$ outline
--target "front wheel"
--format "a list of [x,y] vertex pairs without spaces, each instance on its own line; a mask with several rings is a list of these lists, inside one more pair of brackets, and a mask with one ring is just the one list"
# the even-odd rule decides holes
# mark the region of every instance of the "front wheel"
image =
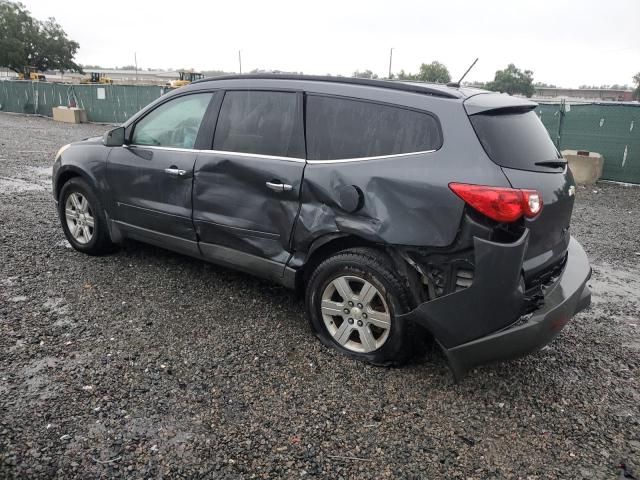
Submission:
[[411,351],[408,339],[408,325],[395,318],[409,310],[408,294],[400,279],[394,273],[393,268],[386,256],[377,250],[367,248],[346,250],[330,257],[321,263],[313,273],[307,286],[306,299],[307,311],[312,328],[322,342],[349,356],[378,365],[395,365],[403,363],[410,355]]
[[61,190],[58,204],[59,214],[63,230],[67,239],[75,250],[92,255],[98,255],[107,253],[113,249],[113,245],[110,239],[105,214],[101,204],[98,198],[86,181],[78,177],[74,177],[64,184]]

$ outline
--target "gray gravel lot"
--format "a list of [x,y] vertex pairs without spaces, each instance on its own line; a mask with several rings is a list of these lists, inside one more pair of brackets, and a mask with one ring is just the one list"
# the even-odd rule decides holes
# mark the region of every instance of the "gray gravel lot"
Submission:
[[107,126],[58,124],[49,119],[0,113],[0,478],[299,478],[309,476],[329,478],[563,478],[616,479],[620,460],[640,471],[640,188],[606,184],[580,189],[572,229],[589,254],[594,266],[592,308],[576,317],[552,345],[524,359],[479,368],[455,385],[440,353],[432,351],[400,370],[379,368],[352,361],[324,347],[309,333],[301,301],[286,290],[251,277],[142,244],[131,243],[109,257],[93,258],[73,251],[65,241],[50,194],[50,164],[59,145],[104,132]]

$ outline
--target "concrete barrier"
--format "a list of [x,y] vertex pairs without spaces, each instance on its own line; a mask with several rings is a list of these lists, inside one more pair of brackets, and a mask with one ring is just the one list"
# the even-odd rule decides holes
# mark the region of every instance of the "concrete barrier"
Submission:
[[601,154],[594,152],[575,150],[563,150],[561,155],[568,161],[569,167],[574,177],[576,183],[581,184],[592,185],[602,177],[604,163],[604,159]]
[[53,107],[52,110],[54,120],[69,123],[86,123],[87,119],[86,110],[75,107],[68,107],[60,106],[58,107]]

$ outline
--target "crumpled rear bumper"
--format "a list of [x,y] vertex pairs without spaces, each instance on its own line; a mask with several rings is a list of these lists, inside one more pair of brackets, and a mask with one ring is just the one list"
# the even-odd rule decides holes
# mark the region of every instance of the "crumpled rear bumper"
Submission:
[[521,317],[524,301],[524,286],[522,278],[522,265],[528,241],[528,231],[519,240],[510,244],[501,244],[474,238],[476,271],[473,285],[466,290],[448,295],[422,304],[401,318],[418,323],[429,330],[441,346],[447,357],[454,375],[458,378],[474,366],[489,362],[513,358],[537,350],[552,340],[574,315],[589,306],[591,295],[587,282],[592,274],[586,254],[580,244],[572,237],[569,243],[566,265],[559,278],[545,292],[544,305],[526,317]]

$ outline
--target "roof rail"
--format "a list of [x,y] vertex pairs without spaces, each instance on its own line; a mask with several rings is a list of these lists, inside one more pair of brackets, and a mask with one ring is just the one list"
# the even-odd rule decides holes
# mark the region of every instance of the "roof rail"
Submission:
[[348,77],[319,76],[311,75],[275,74],[242,74],[240,75],[227,75],[215,77],[209,77],[191,82],[193,84],[225,80],[252,79],[266,79],[289,80],[311,81],[362,85],[424,94],[448,98],[461,98],[460,93],[447,91],[445,86],[442,88],[435,87],[428,84],[406,83],[386,80]]

